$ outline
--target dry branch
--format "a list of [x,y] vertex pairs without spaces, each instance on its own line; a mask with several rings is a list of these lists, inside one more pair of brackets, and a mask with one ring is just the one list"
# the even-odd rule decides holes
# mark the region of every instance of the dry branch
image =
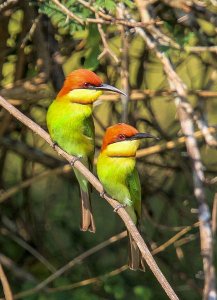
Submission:
[[29,273],[17,265],[13,260],[1,253],[0,254],[0,264],[1,264],[9,270],[11,274],[18,279],[20,279],[26,281],[32,282],[36,282],[36,280],[33,276],[33,275]]
[[[12,104],[16,106],[21,105],[25,103],[31,104],[43,99],[54,98],[55,96],[53,92],[49,90],[47,84],[35,84],[29,81],[25,81],[9,87],[5,88],[0,91],[0,95],[8,100]],[[142,90],[132,89],[130,95],[130,101],[142,101],[146,99],[146,97],[155,97],[159,96],[166,97],[171,97],[174,93],[174,91],[166,89],[160,90],[156,90],[146,89]],[[217,98],[217,92],[208,90],[188,90],[187,93],[189,95],[195,95],[203,98],[204,101],[208,101],[211,98]],[[109,93],[104,94],[100,96],[99,100],[108,101],[119,101],[120,95]]]
[[[103,51],[99,54],[98,59],[99,60],[103,58],[103,57],[107,55],[112,58],[115,62],[117,65],[119,62],[119,60],[115,53],[111,50],[108,44],[108,42],[106,36],[106,35],[103,29],[102,24],[97,24],[99,34],[100,34],[103,45]],[[98,13],[96,13],[96,18],[98,18]]]
[[[186,86],[184,83],[175,71],[168,57],[158,49],[158,41],[152,35],[151,29],[149,31],[151,38],[142,28],[136,28],[137,33],[143,38],[150,50],[153,50],[158,58],[161,62],[164,68],[170,88],[174,90],[175,104],[176,105],[182,131],[186,138],[186,146],[188,154],[191,160],[193,173],[194,191],[195,198],[197,199],[199,208],[200,233],[201,241],[201,249],[203,261],[203,266],[205,278],[204,293],[204,300],[211,299],[212,291],[210,288],[210,273],[212,268],[214,268],[212,261],[213,245],[210,218],[210,211],[206,201],[204,186],[204,181],[205,181],[202,162],[197,142],[194,136],[194,126],[193,121],[194,113],[192,108],[187,99],[187,91]],[[136,3],[139,10],[142,22],[143,21],[151,20],[147,9],[147,5],[144,1],[136,0]],[[196,117],[196,121],[199,121],[199,126],[203,133],[206,132],[204,137],[207,141],[207,136],[208,130],[206,124],[202,124]]]
[[[58,270],[52,275],[38,285],[34,288],[20,293],[15,295],[13,299],[20,299],[25,296],[33,294],[46,287],[46,292],[51,293],[61,291],[69,290],[83,286],[84,286],[98,282],[106,278],[115,276],[123,272],[128,269],[127,265],[118,268],[108,273],[84,280],[68,285],[64,285],[57,288],[47,288],[47,285],[62,275],[67,271],[82,261],[89,256],[93,254],[114,242],[118,241],[127,236],[127,231],[125,231],[112,237],[106,241],[101,243],[85,252],[79,256],[75,258]],[[150,252],[154,255],[163,251],[170,246],[175,244],[179,238],[187,233],[194,228],[199,226],[199,221],[191,226],[186,226],[180,231],[163,244],[155,248]]]
[[69,165],[65,165],[51,170],[47,170],[26,180],[12,187],[0,194],[0,203],[4,202],[5,201],[9,198],[23,189],[24,189],[35,183],[36,181],[41,180],[44,178],[47,178],[47,176],[56,175],[66,173],[68,173],[73,170],[71,168]]
[[[159,282],[170,299],[174,300],[178,298],[174,291],[166,279],[157,265],[146,244],[141,236],[138,231],[135,225],[127,213],[124,208],[120,208],[117,213],[121,218],[124,222],[128,230],[133,237],[145,260]],[[108,202],[113,208],[117,207],[118,202],[108,196],[104,192],[103,187],[97,179],[77,158],[70,155],[57,146],[56,145],[55,149],[59,155],[63,157],[74,167],[80,171],[95,188]],[[53,143],[48,133],[45,131],[38,125],[23,114],[13,106],[0,96],[0,105],[3,107],[22,123],[42,138],[53,148]]]
[[38,292],[43,289],[49,284],[62,275],[66,272],[68,271],[76,265],[80,263],[84,260],[91,255],[92,255],[101,250],[109,245],[118,241],[126,237],[127,235],[127,231],[124,231],[119,234],[118,234],[99,244],[86,251],[72,260],[70,261],[65,265],[59,269],[54,273],[41,282],[36,286],[33,288],[15,295],[15,299],[22,299],[23,297],[31,295]]
[[5,297],[6,300],[13,300],[13,297],[11,289],[6,276],[3,269],[2,265],[0,263],[0,279],[2,284]]
[[16,235],[8,230],[7,228],[1,228],[1,231],[0,231],[2,235],[6,235],[7,236],[21,247],[27,251],[39,261],[51,272],[53,272],[56,270],[54,266],[43,256],[34,248],[30,245],[24,240],[17,235]]
[[[136,155],[138,158],[154,154],[162,152],[162,151],[174,149],[179,146],[185,144],[186,140],[186,138],[187,137],[183,136],[174,141],[170,141],[165,143],[166,144],[152,146],[147,148],[138,150]],[[194,136],[196,139],[203,138],[203,135],[201,131],[199,130],[194,133]],[[208,128],[209,132],[213,134],[217,132],[217,128],[214,127],[210,127]]]
[[[69,290],[83,286],[89,285],[103,280],[117,275],[128,269],[128,266],[126,265],[123,266],[118,268],[112,271],[102,275],[100,275],[96,277],[90,278],[82,281],[67,285],[55,288],[50,288],[48,289],[48,293],[55,293],[61,291],[65,291]],[[15,297],[15,299],[19,299],[17,298]]]

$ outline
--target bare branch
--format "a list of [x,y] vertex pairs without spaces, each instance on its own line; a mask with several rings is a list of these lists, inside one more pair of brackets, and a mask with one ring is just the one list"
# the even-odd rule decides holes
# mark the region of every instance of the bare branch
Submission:
[[[102,275],[77,282],[72,284],[61,286],[57,288],[46,288],[46,292],[50,293],[68,290],[95,283],[100,281],[104,278],[112,277],[117,275],[123,272],[128,269],[128,265],[123,266],[118,268],[112,271]],[[60,276],[65,272],[72,268],[75,264],[80,262],[77,257],[60,269],[54,274],[41,283],[33,289],[15,295],[14,299],[19,299],[26,295],[31,295],[39,291],[38,287],[44,282],[46,282],[46,287],[48,283],[54,280]],[[158,247],[157,247],[150,252],[154,255],[163,251],[170,246],[176,242],[181,237],[187,233],[194,228],[199,226],[199,221],[191,226],[187,226],[180,231],[167,241]],[[88,256],[102,249],[102,248],[98,246],[102,245],[104,249],[104,247],[109,245],[109,244],[117,241],[127,236],[127,232],[125,231],[120,234],[114,236],[108,240],[91,249],[79,256],[79,257],[83,256],[82,260]],[[51,280],[48,282],[49,278]],[[87,253],[87,256],[84,255]]]
[[3,269],[2,265],[0,263],[0,279],[2,284],[5,297],[6,300],[12,300],[14,299],[12,293],[11,289],[6,276]]
[[[61,291],[71,290],[72,289],[89,285],[100,281],[106,278],[106,279],[117,275],[128,269],[128,266],[126,265],[123,266],[118,268],[112,271],[102,275],[100,275],[96,277],[90,278],[82,281],[67,285],[55,288],[50,288],[48,289],[48,293],[53,293]],[[15,297],[15,299],[19,299],[17,298]]]
[[56,270],[54,266],[43,256],[35,249],[24,240],[18,236],[11,232],[6,228],[2,228],[1,230],[1,234],[4,235],[8,236],[10,238],[20,246],[26,250],[39,261],[51,272],[53,272]]
[[[102,52],[98,57],[99,60],[103,58],[106,55],[110,56],[115,62],[117,65],[119,62],[119,60],[115,53],[111,50],[109,46],[107,41],[105,32],[104,32],[101,24],[97,24],[98,30],[102,40],[104,49],[103,50]],[[98,13],[96,13],[96,18],[98,18]]]
[[0,254],[0,263],[9,270],[13,275],[15,277],[19,279],[26,280],[24,281],[36,282],[36,279],[29,273],[20,267],[17,266],[13,260],[1,253]]
[[[138,231],[135,225],[127,213],[124,208],[120,208],[117,213],[121,218],[125,224],[126,227],[133,237],[145,260],[157,279],[168,296],[172,300],[177,300],[178,298],[174,291],[166,279],[157,265],[146,244],[141,236]],[[114,209],[118,204],[118,202],[108,196],[104,192],[103,187],[94,175],[75,157],[68,154],[56,145],[55,149],[57,153],[66,159],[70,164],[81,172],[85,177],[95,188],[103,196]],[[23,114],[13,106],[0,96],[0,105],[10,112],[14,117],[44,139],[49,145],[53,147],[53,143],[48,133],[45,131],[38,125]]]
[[64,173],[68,173],[71,171],[72,171],[70,166],[68,165],[64,165],[66,166],[62,166],[55,169],[49,170],[47,170],[35,176],[24,181],[17,185],[10,188],[1,194],[0,195],[0,203],[4,202],[5,201],[12,196],[17,193],[21,190],[26,188],[28,187],[37,181],[42,179],[48,176],[61,174]]
[[31,295],[38,292],[43,289],[49,284],[62,275],[66,272],[68,271],[76,265],[80,263],[88,257],[93,254],[101,250],[109,245],[118,241],[126,237],[127,235],[127,231],[120,232],[122,233],[116,235],[88,250],[75,258],[59,269],[54,273],[48,277],[43,281],[33,288],[15,295],[15,299],[21,299],[26,296]]
[[[123,122],[127,123],[128,121],[129,99],[130,101],[129,93],[130,95],[129,76],[129,39],[128,32],[126,31],[124,26],[120,25],[119,28],[120,28],[121,38],[121,49],[120,51],[122,56],[121,59],[121,70],[120,74],[121,78],[121,83],[122,89],[125,93],[128,96],[121,95],[122,109],[122,122]],[[125,7],[123,3],[119,3],[117,7],[117,13],[120,18],[120,19],[124,19],[125,15],[124,16],[124,11]]]
[[212,216],[212,231],[214,238],[215,238],[217,226],[217,192],[214,197],[213,205]]
[[[135,156],[139,157],[137,158],[159,153],[165,150],[175,149],[177,147],[186,143],[186,137],[184,136],[179,138],[175,141],[171,141],[164,143],[166,144],[152,146],[145,149],[141,149],[137,151],[137,155]],[[197,140],[198,139],[203,137],[203,133],[201,131],[198,131],[194,132],[194,136]],[[208,129],[210,133],[215,133],[217,132],[217,128],[212,127],[208,127],[210,128]]]

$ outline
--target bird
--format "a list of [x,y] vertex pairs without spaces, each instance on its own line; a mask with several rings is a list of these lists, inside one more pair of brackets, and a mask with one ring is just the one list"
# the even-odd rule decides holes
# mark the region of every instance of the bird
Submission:
[[[140,140],[144,138],[156,138],[149,133],[140,133],[136,128],[124,123],[119,123],[107,128],[104,136],[101,150],[97,160],[97,175],[103,186],[105,192],[111,196],[114,199],[119,202],[121,207],[124,207],[130,217],[139,230],[141,217],[141,186],[139,176],[136,167],[136,152],[140,144]],[[130,269],[135,270],[139,269],[144,270],[144,264],[139,249],[130,233],[128,231],[129,243],[129,252],[128,265]]]
[[[125,93],[113,86],[103,83],[100,77],[92,71],[85,69],[77,69],[68,74],[61,89],[54,100],[49,107],[47,113],[46,118],[48,131],[53,142],[54,147],[57,145],[69,154],[74,156],[82,162],[90,171],[92,170],[95,147],[95,132],[93,118],[92,114],[93,104],[104,91],[110,91],[121,94],[126,95]],[[84,231],[96,232],[95,223],[93,217],[90,199],[90,184],[82,174],[74,167],[74,171],[80,186],[81,202],[81,222],[80,229]]]

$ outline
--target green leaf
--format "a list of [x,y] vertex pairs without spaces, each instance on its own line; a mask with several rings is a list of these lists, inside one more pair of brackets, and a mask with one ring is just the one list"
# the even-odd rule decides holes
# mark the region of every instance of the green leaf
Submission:
[[98,66],[99,65],[98,56],[100,53],[100,37],[97,26],[96,24],[93,24],[89,26],[89,31],[87,39],[87,48],[90,49],[87,53],[85,58],[84,67],[85,68],[93,70],[95,70]]

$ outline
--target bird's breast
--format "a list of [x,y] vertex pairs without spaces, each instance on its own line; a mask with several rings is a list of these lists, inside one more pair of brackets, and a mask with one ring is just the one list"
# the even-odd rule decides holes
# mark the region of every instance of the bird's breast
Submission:
[[97,163],[97,172],[99,176],[103,182],[109,181],[113,181],[117,183],[124,183],[126,182],[126,178],[132,173],[135,167],[135,157],[111,157],[101,154],[100,153]]
[[89,132],[89,136],[85,135],[85,129],[92,120],[92,105],[85,105],[74,103],[57,101],[55,100],[50,106],[48,110],[47,117],[47,123],[48,129],[52,139],[62,148],[70,154],[82,156],[86,154],[87,155],[91,155],[94,151],[94,143],[93,138],[94,134],[90,128]]

